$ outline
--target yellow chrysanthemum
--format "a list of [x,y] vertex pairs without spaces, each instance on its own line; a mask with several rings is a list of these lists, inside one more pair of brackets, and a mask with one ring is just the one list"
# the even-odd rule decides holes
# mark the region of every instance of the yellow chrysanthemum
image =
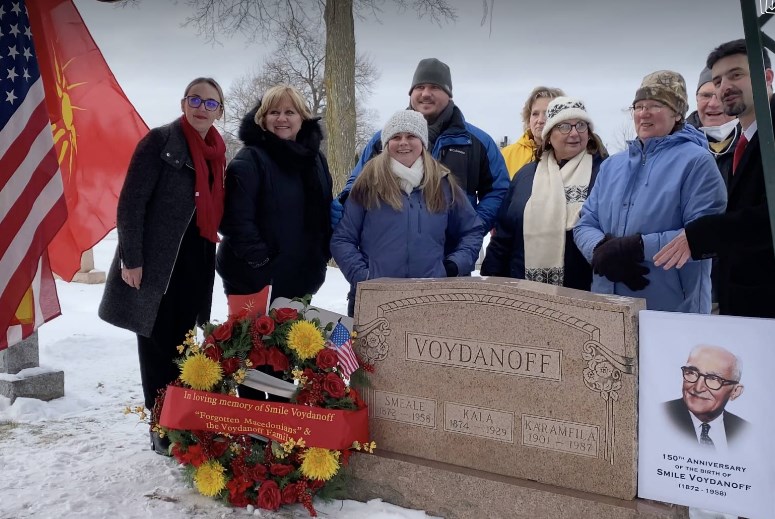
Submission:
[[221,380],[223,375],[221,365],[205,356],[204,354],[198,353],[187,358],[180,367],[181,373],[180,377],[183,382],[190,387],[197,390],[209,391]]
[[302,474],[311,479],[315,479],[327,481],[333,477],[339,469],[339,452],[326,449],[313,447],[307,450],[303,455],[303,461],[300,468]]
[[219,494],[226,486],[226,476],[224,475],[225,469],[221,464],[216,461],[211,460],[199,466],[194,475],[194,485],[201,494],[209,497],[213,497]]
[[312,322],[300,320],[296,322],[292,325],[288,335],[288,346],[297,352],[299,359],[304,360],[314,358],[324,347],[325,343],[325,339],[317,327]]

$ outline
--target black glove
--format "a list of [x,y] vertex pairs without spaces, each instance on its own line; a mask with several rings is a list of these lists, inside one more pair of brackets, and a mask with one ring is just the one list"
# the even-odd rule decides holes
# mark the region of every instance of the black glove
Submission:
[[459,272],[457,265],[453,261],[449,260],[444,260],[443,263],[447,276],[448,277],[457,277]]
[[636,264],[633,270],[626,279],[621,280],[630,290],[635,291],[643,290],[651,282],[645,277],[649,272],[649,268],[644,265]]
[[644,276],[649,272],[649,268],[641,264],[645,259],[642,239],[640,233],[630,236],[614,238],[607,234],[596,246],[593,252],[592,267],[595,274],[601,275],[614,282],[623,282],[632,290],[641,290],[650,283]]

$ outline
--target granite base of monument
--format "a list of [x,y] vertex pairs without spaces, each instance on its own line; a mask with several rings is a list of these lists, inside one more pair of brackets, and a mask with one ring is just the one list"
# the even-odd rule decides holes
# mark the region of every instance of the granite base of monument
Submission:
[[348,486],[348,498],[361,501],[380,498],[389,503],[404,507],[424,510],[430,514],[449,519],[686,519],[689,515],[686,507],[638,499],[624,500],[562,488],[535,482],[413,457],[407,455],[378,451],[374,455],[356,454],[350,460],[352,478]]
[[0,352],[0,395],[9,398],[12,404],[17,398],[32,398],[47,401],[59,398],[64,396],[64,372],[59,370],[51,370],[39,367],[39,354],[38,335],[35,333],[26,339]]

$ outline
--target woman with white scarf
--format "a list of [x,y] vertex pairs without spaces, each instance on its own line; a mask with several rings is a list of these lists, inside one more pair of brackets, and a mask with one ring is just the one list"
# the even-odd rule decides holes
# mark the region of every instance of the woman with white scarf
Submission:
[[[447,168],[433,158],[427,150],[428,140],[427,122],[419,112],[403,109],[389,119],[381,133],[382,152],[368,162],[354,184],[344,211],[344,215],[331,238],[331,253],[354,292],[358,282],[381,277],[406,278],[437,278],[467,275],[472,271],[482,243],[482,222]],[[348,315],[354,315],[355,297],[349,297]]]
[[537,160],[522,167],[512,180],[509,192],[500,209],[496,222],[495,232],[490,241],[481,269],[481,275],[519,278],[584,290],[591,289],[592,269],[573,241],[573,228],[577,221],[581,207],[593,185],[599,168],[607,153],[599,139],[592,132],[593,126],[582,100],[568,97],[557,97],[547,106],[547,120],[542,132],[542,145],[537,151]]

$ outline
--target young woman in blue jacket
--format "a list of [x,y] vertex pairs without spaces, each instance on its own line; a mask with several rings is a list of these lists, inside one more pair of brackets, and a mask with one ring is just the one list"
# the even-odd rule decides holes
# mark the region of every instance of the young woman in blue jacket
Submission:
[[368,162],[354,184],[344,211],[344,215],[331,240],[331,253],[351,287],[347,315],[354,316],[354,292],[358,282],[381,277],[408,278],[440,278],[471,274],[482,243],[483,230],[481,221],[468,200],[446,168],[427,152],[428,138],[427,123],[420,113],[403,109],[389,119],[381,133],[383,152]]

